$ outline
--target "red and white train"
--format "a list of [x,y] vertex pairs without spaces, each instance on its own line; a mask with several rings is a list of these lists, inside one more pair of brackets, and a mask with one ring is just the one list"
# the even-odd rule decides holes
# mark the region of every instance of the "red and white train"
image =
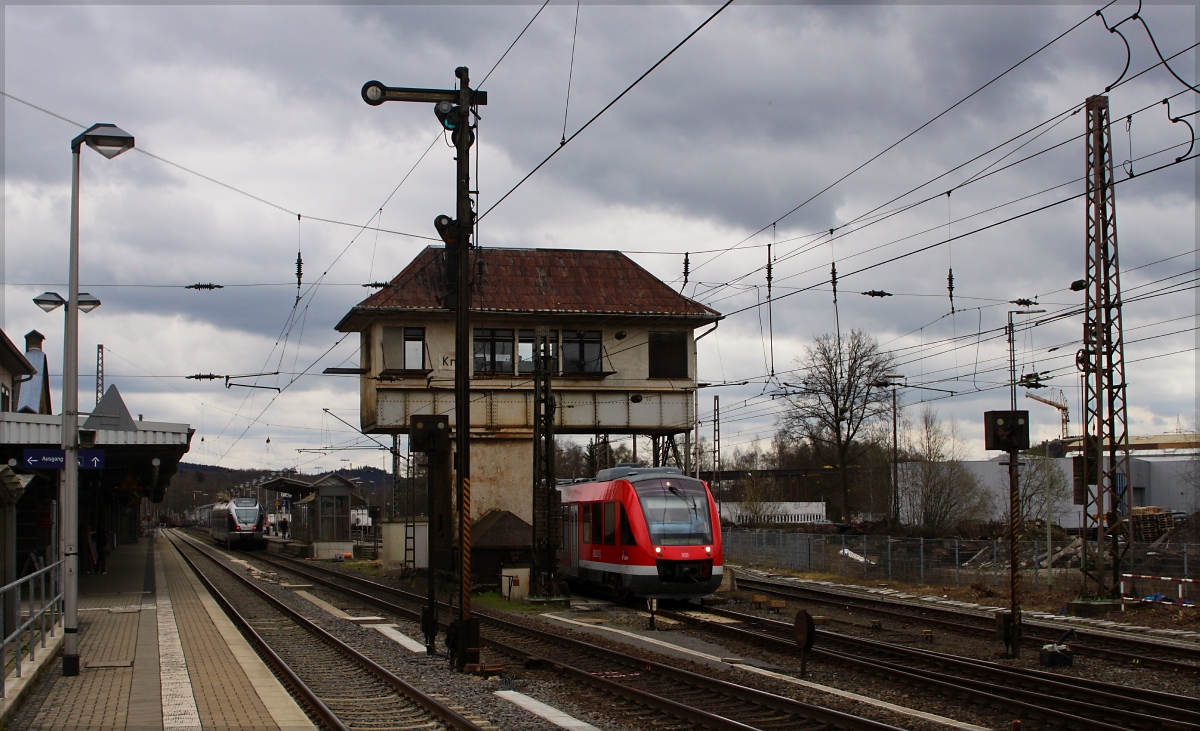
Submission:
[[622,466],[600,471],[594,481],[559,486],[562,509],[563,541],[559,553],[559,575],[570,583],[606,588],[619,595],[652,598],[694,598],[712,595],[721,583],[723,568],[719,513],[706,483],[684,475],[675,467],[650,468]]

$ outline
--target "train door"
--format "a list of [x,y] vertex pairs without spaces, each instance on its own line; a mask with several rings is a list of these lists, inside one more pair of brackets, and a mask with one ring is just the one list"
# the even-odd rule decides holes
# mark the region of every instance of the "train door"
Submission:
[[567,534],[565,542],[566,549],[568,556],[568,564],[572,574],[578,574],[579,564],[579,503],[569,505],[569,513],[567,523]]

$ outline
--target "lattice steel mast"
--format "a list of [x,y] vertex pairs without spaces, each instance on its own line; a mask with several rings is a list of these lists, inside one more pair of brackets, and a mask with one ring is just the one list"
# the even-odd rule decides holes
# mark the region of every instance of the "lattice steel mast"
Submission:
[[1084,567],[1083,597],[1112,597],[1119,586],[1122,559],[1128,547],[1127,496],[1129,465],[1121,304],[1108,96],[1096,95],[1086,100],[1087,153],[1086,190],[1086,310],[1082,347],[1077,356],[1077,364],[1084,375],[1084,479],[1086,487],[1085,536],[1096,530],[1096,565]]

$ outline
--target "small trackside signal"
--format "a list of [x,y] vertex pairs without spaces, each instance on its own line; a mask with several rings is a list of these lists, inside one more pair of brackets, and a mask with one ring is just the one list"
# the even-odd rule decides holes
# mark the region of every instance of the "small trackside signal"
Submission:
[[985,449],[1010,452],[1028,449],[1030,445],[1030,432],[1028,411],[990,411],[985,413]]
[[434,111],[436,116],[444,128],[452,131],[458,128],[461,111],[459,107],[448,101],[443,100],[438,102],[434,106]]

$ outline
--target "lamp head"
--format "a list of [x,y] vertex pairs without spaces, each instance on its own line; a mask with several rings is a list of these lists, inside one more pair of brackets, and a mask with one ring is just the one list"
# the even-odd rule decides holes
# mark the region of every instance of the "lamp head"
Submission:
[[368,104],[374,106],[378,106],[384,102],[384,87],[382,83],[373,80],[368,82],[362,87],[361,94],[364,101]]
[[50,312],[67,303],[61,296],[53,292],[46,292],[32,299],[34,303],[45,312]]
[[89,294],[90,293],[81,292],[78,296],[78,307],[80,312],[87,313],[100,306],[101,302],[98,298]]
[[135,140],[133,136],[113,124],[105,123],[99,123],[93,125],[72,141],[72,151],[77,153],[82,142],[105,157],[111,159],[133,148],[135,144]]

